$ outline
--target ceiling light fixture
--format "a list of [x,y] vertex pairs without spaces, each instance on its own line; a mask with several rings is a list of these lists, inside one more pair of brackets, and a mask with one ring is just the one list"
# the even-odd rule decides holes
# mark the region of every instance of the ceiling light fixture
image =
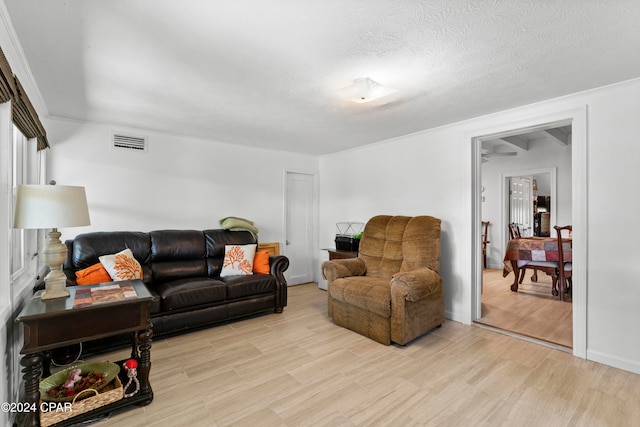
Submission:
[[353,101],[359,103],[366,103],[386,96],[396,92],[397,90],[384,86],[367,77],[354,80],[353,84],[344,88],[343,93]]

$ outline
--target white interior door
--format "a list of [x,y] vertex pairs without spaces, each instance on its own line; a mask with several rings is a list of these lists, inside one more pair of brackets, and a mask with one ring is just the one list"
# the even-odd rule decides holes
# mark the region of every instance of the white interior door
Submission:
[[532,181],[532,177],[512,177],[510,181],[510,192],[509,196],[510,210],[510,223],[518,223],[523,238],[533,236],[533,204]]
[[285,250],[284,254],[289,258],[290,264],[285,274],[288,285],[293,285],[312,282],[314,277],[314,268],[313,247],[315,191],[314,175],[304,173],[286,172]]

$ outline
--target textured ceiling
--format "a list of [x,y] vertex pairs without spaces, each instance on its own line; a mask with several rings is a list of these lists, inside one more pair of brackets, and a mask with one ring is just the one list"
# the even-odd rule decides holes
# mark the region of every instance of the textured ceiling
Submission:
[[[313,154],[329,153],[640,76],[640,30],[640,2],[636,0],[443,0],[421,1],[373,0],[324,0],[320,1],[264,0],[207,1],[203,0],[3,0],[49,115],[207,138],[211,140]],[[381,100],[359,104],[343,98],[341,89],[363,76],[399,91]]]

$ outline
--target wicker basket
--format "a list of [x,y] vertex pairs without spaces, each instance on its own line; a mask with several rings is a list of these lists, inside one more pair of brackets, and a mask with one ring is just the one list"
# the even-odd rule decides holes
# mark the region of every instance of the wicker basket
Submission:
[[[41,427],[47,427],[81,414],[85,413],[103,406],[117,401],[123,398],[123,385],[117,375],[114,380],[100,390],[90,389],[84,390],[77,395],[71,403],[71,410],[53,410],[40,413],[40,423]],[[84,398],[84,395],[92,392],[95,394],[93,396]],[[79,396],[81,400],[76,400]]]

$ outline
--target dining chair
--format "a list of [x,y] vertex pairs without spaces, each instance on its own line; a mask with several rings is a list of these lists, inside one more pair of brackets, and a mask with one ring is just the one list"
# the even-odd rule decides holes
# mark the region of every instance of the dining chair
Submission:
[[[509,223],[509,234],[511,240],[518,239],[522,238],[520,229],[518,223]],[[518,282],[520,284],[522,284],[526,273],[526,267],[521,268],[520,276]],[[531,279],[533,282],[537,282],[537,271],[534,270]]]
[[510,239],[512,239],[521,238],[521,234],[520,229],[518,224],[514,222],[509,224],[509,231]]
[[526,266],[520,269],[522,272],[519,280],[519,284],[521,284],[523,280],[525,273],[525,269],[530,269],[534,270],[531,279],[532,282],[537,282],[537,272],[541,271],[545,273],[552,278],[552,295],[557,296],[556,285],[558,281],[558,269],[559,263],[554,261],[531,261],[526,264]]
[[490,242],[488,239],[488,229],[490,222],[488,221],[482,221],[483,232],[482,235],[482,244],[483,264],[483,268],[487,269],[487,246]]
[[[564,262],[564,256],[563,245],[562,230],[567,230],[572,233],[572,225],[568,225],[560,227],[556,225],[555,228],[557,234],[558,256],[558,281],[560,289],[559,291],[554,287],[551,293],[555,296],[564,289],[565,293],[570,293],[572,285],[572,262]],[[561,294],[561,300],[564,300],[564,295]]]

